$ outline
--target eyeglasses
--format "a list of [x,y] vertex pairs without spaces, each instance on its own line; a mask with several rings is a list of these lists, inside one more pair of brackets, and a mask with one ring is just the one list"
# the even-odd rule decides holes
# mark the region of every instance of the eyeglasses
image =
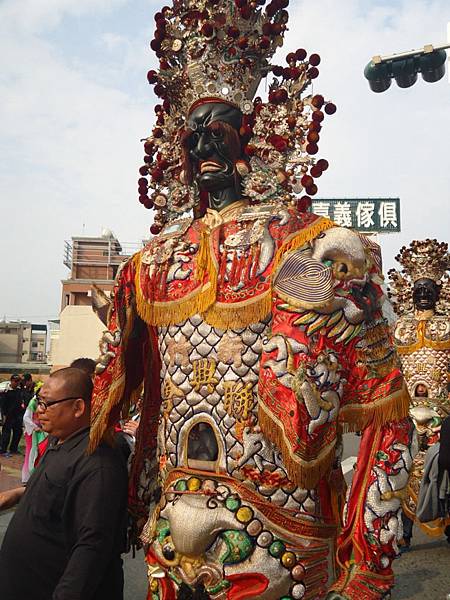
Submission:
[[38,394],[37,396],[37,405],[41,410],[46,411],[50,406],[69,400],[77,399],[81,397],[78,396],[74,397],[68,397],[58,400],[49,401],[45,400],[42,400]]

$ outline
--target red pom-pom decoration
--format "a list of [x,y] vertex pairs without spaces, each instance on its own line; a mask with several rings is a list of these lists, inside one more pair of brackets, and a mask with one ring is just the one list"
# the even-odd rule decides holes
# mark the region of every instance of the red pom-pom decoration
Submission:
[[296,54],[291,52],[292,53],[288,53],[286,57],[286,62],[290,65],[291,63],[295,63],[296,59]]
[[142,175],[144,176],[148,174],[148,166],[146,165],[144,165],[140,167],[139,170],[140,175]]
[[329,165],[328,161],[325,159],[319,159],[316,164],[316,165],[322,172],[328,169]]
[[159,182],[163,180],[164,174],[162,170],[158,168],[156,168],[151,171],[151,176],[154,181]]
[[278,77],[283,75],[283,71],[284,71],[283,67],[276,65],[272,67],[272,70],[273,74]]
[[313,155],[317,153],[318,151],[318,147],[316,143],[308,143],[306,147],[306,152],[311,155]]
[[259,45],[260,49],[266,49],[270,47],[270,38],[266,36],[262,36],[262,37],[259,42]]
[[315,178],[317,178],[321,176],[322,174],[322,170],[315,164],[310,170],[311,176]]
[[280,23],[274,23],[273,25],[272,23],[271,31],[272,35],[277,36],[275,35],[280,35],[284,28],[282,24]]
[[319,134],[315,131],[310,131],[307,136],[307,138],[308,142],[315,143],[317,143],[318,142],[320,138]]
[[153,136],[156,138],[161,138],[163,135],[163,130],[160,128],[155,128],[153,131]]
[[268,141],[279,153],[284,152],[287,148],[288,147],[286,139],[284,137],[277,134],[272,134],[274,135],[269,136]]
[[324,116],[323,112],[319,110],[315,110],[314,112],[313,110],[312,117],[313,121],[315,121],[319,123],[323,121],[324,117]]
[[150,228],[150,232],[154,235],[156,235],[160,233],[162,229],[162,227],[161,226],[154,223]]
[[297,49],[295,53],[296,58],[298,61],[302,61],[306,59],[307,53],[305,49]]
[[278,8],[274,1],[272,0],[273,1],[269,3],[266,8],[266,13],[269,17],[273,17],[276,13],[278,10]]
[[297,202],[297,209],[301,212],[306,212],[311,206],[311,198],[308,196],[302,196]]
[[157,82],[158,81],[157,72],[154,70],[150,70],[147,74],[147,79],[149,84],[153,84]]
[[324,98],[322,95],[318,94],[316,96],[315,94],[311,100],[311,103],[314,107],[319,109],[323,106],[324,102]]
[[317,194],[318,189],[316,185],[315,184],[311,184],[313,185],[307,187],[306,190],[306,191],[309,196],[313,196],[313,195]]
[[306,174],[302,176],[301,181],[301,185],[305,188],[306,188],[314,184],[313,178],[309,175],[306,175]]
[[154,145],[153,141],[146,141],[144,144],[144,151],[149,155],[153,154],[154,149]]
[[320,132],[322,127],[321,128],[321,124],[317,121],[311,121],[308,126],[308,130],[311,131]]
[[316,79],[319,75],[319,70],[315,67],[310,67],[312,68],[308,69],[307,74],[310,79]]
[[326,114],[331,115],[335,113],[337,109],[335,104],[333,103],[327,103],[324,109]]
[[311,54],[309,58],[309,64],[314,67],[316,67],[320,64],[321,60],[320,56],[317,54]]
[[157,96],[162,97],[164,97],[166,92],[165,88],[161,83],[157,83],[154,88],[154,92]]

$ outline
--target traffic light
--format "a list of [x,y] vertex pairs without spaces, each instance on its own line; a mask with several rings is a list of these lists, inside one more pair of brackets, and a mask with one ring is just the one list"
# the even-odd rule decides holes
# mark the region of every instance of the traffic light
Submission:
[[367,65],[364,70],[364,74],[369,83],[371,90],[378,93],[386,91],[390,86],[393,78],[399,87],[404,88],[410,87],[417,81],[418,73],[421,73],[423,79],[427,82],[435,82],[441,79],[445,73],[445,63],[447,59],[447,54],[444,48],[449,46],[448,45],[435,48],[432,46],[426,46],[421,50],[413,51],[385,57],[375,56]]

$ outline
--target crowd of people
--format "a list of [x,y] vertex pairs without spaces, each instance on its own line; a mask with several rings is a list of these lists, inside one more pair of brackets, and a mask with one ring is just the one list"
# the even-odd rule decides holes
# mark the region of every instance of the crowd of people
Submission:
[[[33,381],[31,374],[26,373],[22,375],[16,374],[11,375],[9,385],[0,395],[0,412],[2,425],[1,446],[0,454],[7,458],[15,454],[19,454],[19,444],[23,434],[24,417],[27,413],[27,424],[30,416],[28,409],[37,389],[40,384]],[[26,432],[30,431],[29,423]]]

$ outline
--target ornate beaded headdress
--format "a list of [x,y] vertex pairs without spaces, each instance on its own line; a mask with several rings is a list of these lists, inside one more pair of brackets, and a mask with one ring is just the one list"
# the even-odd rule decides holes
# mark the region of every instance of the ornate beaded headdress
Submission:
[[391,283],[389,289],[389,295],[392,301],[394,311],[399,315],[412,312],[414,308],[412,295],[414,283],[418,280],[424,278],[430,279],[440,286],[440,295],[437,308],[446,313],[450,310],[450,282],[449,278],[450,258],[448,251],[448,244],[444,242],[439,242],[435,239],[428,239],[420,241],[416,240],[412,241],[409,247],[403,246],[396,258],[402,267],[401,272],[393,269],[388,272]]
[[[139,199],[144,206],[156,209],[155,222],[151,229],[152,233],[158,233],[164,224],[192,208],[200,200],[195,185],[187,186],[183,176],[183,137],[187,115],[200,104],[213,101],[226,102],[240,109],[243,114],[240,135],[246,159],[236,167],[242,178],[243,194],[251,201],[272,201],[299,202],[299,193],[304,193],[299,207],[304,210],[310,205],[310,196],[318,192],[314,180],[328,168],[327,160],[315,160],[324,112],[331,115],[337,108],[319,95],[303,96],[304,91],[318,75],[319,56],[300,49],[286,56],[286,67],[269,63],[277,48],[282,46],[288,20],[287,6],[290,0],[271,0],[266,6],[266,0],[175,0],[171,7],[165,7],[155,15],[156,28],[151,47],[159,60],[159,70],[148,71],[147,78],[162,102],[155,107],[156,123],[151,135],[144,140],[145,164],[140,168]],[[254,97],[261,80],[270,76],[268,99],[265,103]]]

